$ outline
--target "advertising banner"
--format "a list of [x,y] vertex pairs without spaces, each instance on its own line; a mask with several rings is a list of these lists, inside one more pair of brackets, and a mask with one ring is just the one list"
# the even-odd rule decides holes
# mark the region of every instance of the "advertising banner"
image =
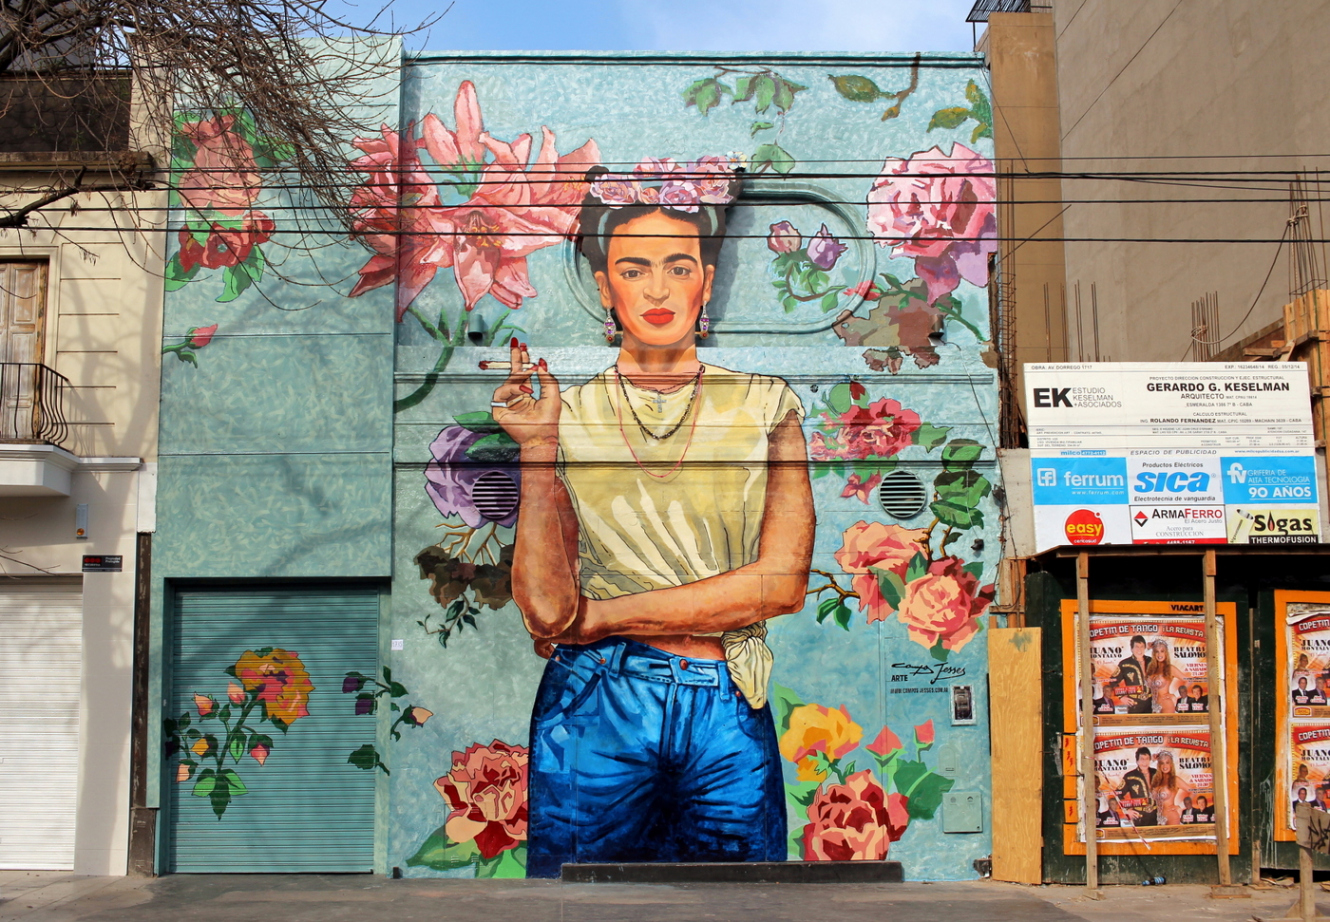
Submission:
[[1172,727],[1164,729],[1123,731],[1107,729],[1096,729],[1094,744],[1097,781],[1096,829],[1099,840],[1162,839],[1194,839],[1214,836],[1214,790],[1210,732],[1206,727]]
[[1295,829],[1294,814],[1297,803],[1304,802],[1323,809],[1330,809],[1330,720],[1294,721],[1291,726],[1290,743],[1290,781],[1286,790],[1285,807],[1289,829]]
[[1305,366],[1300,364],[1092,363],[1025,365],[1037,549],[1066,545],[1182,543],[1197,544],[1317,543],[1320,539],[1319,501]]
[[1091,657],[1094,669],[1094,709],[1097,726],[1167,725],[1204,723],[1208,714],[1210,681],[1207,673],[1205,619],[1190,617],[1148,619],[1092,614],[1090,628]]

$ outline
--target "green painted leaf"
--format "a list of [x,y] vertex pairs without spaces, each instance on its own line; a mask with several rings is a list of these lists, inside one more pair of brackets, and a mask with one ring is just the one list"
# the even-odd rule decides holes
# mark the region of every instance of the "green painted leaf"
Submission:
[[167,292],[178,290],[196,277],[201,265],[197,263],[186,273],[179,261],[179,253],[175,253],[171,258],[164,270],[164,288]]
[[824,295],[820,303],[821,309],[825,312],[835,309],[839,303],[839,288]]
[[964,470],[970,468],[982,455],[984,447],[974,440],[966,439],[955,439],[946,445],[942,453],[943,468],[950,471]]
[[686,106],[695,106],[702,115],[706,116],[710,109],[719,104],[723,95],[732,95],[730,88],[712,76],[696,81],[683,91],[683,96]]
[[817,781],[805,782],[785,783],[786,797],[799,807],[806,808],[811,804],[821,783]]
[[927,130],[931,132],[934,128],[955,129],[972,116],[969,108],[951,107],[938,110],[934,113]]
[[834,611],[834,619],[836,624],[847,631],[850,629],[850,623],[852,616],[852,610],[841,602]]
[[943,644],[940,638],[929,650],[931,656],[936,660],[942,663],[947,662],[950,652]]
[[775,127],[773,123],[766,121],[754,121],[750,128],[750,137],[755,137],[756,134],[762,131],[771,129]]
[[966,529],[982,526],[984,520],[982,514],[978,509],[954,504],[949,502],[937,501],[930,504],[930,509],[933,513],[943,524],[953,528]]
[[232,796],[226,785],[219,785],[213,789],[210,795],[211,806],[213,811],[220,821],[225,812]]
[[241,264],[247,270],[252,282],[256,282],[262,279],[266,263],[262,249],[258,246],[254,246],[245,261]]
[[390,696],[394,698],[405,696],[409,694],[408,690],[401,683],[395,682],[390,682],[389,692]]
[[828,75],[838,93],[843,97],[854,102],[872,102],[885,95],[871,78],[860,75]]
[[984,99],[984,95],[975,81],[972,79],[967,82],[965,93],[966,98],[972,105],[978,102],[979,100]]
[[912,434],[912,440],[914,444],[923,446],[929,452],[946,441],[947,434],[952,427],[938,427],[928,423],[923,423]]
[[217,785],[217,778],[214,769],[207,769],[200,773],[192,790],[193,796],[204,797],[209,796]]
[[[526,846],[518,846],[503,851],[494,859],[493,870],[486,876],[496,879],[524,879],[526,875]],[[481,877],[480,868],[478,868],[477,877]],[[483,861],[481,866],[486,865]]]
[[823,623],[826,618],[831,615],[836,608],[840,603],[839,596],[834,596],[823,600],[818,604],[816,620],[819,624]]
[[789,111],[794,103],[796,93],[807,89],[807,87],[797,84],[783,78],[778,77],[774,79],[775,89],[772,101],[776,108],[783,114]]
[[760,114],[765,113],[772,103],[777,91],[776,81],[769,75],[761,74],[754,79],[755,103],[755,111]]
[[226,782],[229,794],[233,797],[243,795],[247,793],[247,788],[237,773],[233,770],[228,768],[223,770],[220,777]]
[[756,173],[769,168],[779,174],[786,174],[792,171],[796,164],[795,158],[777,144],[763,144],[758,147],[750,158]]
[[[953,787],[955,781],[933,772],[926,772],[912,782],[911,793],[906,794],[908,799],[907,810],[912,819],[931,820],[942,802],[943,795]],[[897,788],[901,788],[899,771],[897,777]]]
[[[454,423],[470,431],[478,433],[495,433],[503,431],[490,412],[473,412],[454,415]],[[390,681],[390,676],[385,668],[385,679]]]
[[984,564],[981,562],[973,562],[962,567],[962,570],[971,574],[977,579],[982,579],[982,575],[984,570]]
[[485,463],[504,462],[516,460],[520,453],[520,446],[505,432],[496,432],[485,436],[473,444],[466,452],[467,458],[473,461]]
[[223,293],[216,300],[221,303],[227,303],[235,300],[247,289],[252,285],[253,280],[243,265],[226,266],[223,277],[224,283]]
[[883,113],[880,120],[885,121],[898,117],[901,110],[900,104],[898,103],[887,108]]
[[917,552],[910,561],[904,580],[905,584],[911,582],[927,574],[928,564],[927,557],[921,552]]
[[987,479],[973,470],[944,471],[935,478],[934,487],[940,500],[962,507],[971,508],[978,506],[982,499],[991,493],[992,485]]
[[812,479],[820,479],[829,475],[830,471],[824,464],[815,464],[813,468]]
[[348,756],[347,762],[363,770],[372,770],[380,764],[380,758],[373,744],[365,744]]
[[992,126],[986,122],[981,122],[976,127],[972,133],[970,140],[972,144],[983,138],[993,138]]
[[851,387],[848,382],[835,385],[828,394],[826,400],[828,408],[838,415],[843,414],[848,411],[852,403]]
[[878,578],[879,589],[888,605],[893,609],[898,609],[905,594],[905,585],[900,576],[888,569],[878,568],[869,566],[869,570]]
[[733,104],[748,101],[752,98],[754,91],[754,81],[755,79],[753,75],[745,75],[738,78],[735,82]]
[[775,722],[777,734],[782,734],[789,729],[790,716],[793,710],[805,703],[790,689],[778,684],[773,684],[770,699],[774,706]]
[[244,754],[245,750],[245,739],[243,733],[238,733],[232,737],[229,747],[229,753],[233,761],[239,761]]
[[427,867],[438,871],[450,870],[475,864],[479,859],[479,851],[473,840],[463,843],[452,843],[447,836],[445,827],[441,826],[429,836],[413,856],[407,859],[406,864],[410,867]]

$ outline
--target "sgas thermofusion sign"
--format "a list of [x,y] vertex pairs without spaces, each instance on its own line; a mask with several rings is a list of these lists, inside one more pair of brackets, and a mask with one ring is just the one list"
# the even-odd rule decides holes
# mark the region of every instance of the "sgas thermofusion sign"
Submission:
[[1319,542],[1319,501],[1305,366],[1299,363],[1235,364],[1094,363],[1025,365],[1037,546],[1139,543],[1310,543]]

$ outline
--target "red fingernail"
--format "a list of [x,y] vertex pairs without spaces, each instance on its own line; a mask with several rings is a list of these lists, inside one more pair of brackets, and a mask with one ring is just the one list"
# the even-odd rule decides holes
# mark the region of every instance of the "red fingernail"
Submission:
[[547,365],[546,360],[543,358],[539,360],[539,365],[542,370],[547,370]]
[[517,348],[519,344],[517,338],[513,337],[510,342],[510,348]]
[[528,351],[528,346],[524,341],[522,344],[521,342],[521,348],[523,352]]
[[530,387],[524,385],[519,387],[519,390],[527,394],[532,394],[534,390]]

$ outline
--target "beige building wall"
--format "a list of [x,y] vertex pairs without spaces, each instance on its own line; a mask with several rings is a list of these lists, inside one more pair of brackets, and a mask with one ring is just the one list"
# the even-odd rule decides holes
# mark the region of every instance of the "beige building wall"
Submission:
[[[33,215],[32,229],[0,231],[0,259],[41,259],[49,264],[42,362],[67,377],[73,387],[64,404],[71,431],[59,463],[68,469],[68,495],[20,495],[14,482],[27,454],[52,453],[50,448],[0,443],[0,566],[7,575],[33,579],[80,575],[83,588],[83,645],[78,796],[74,864],[76,874],[119,875],[126,873],[130,809],[130,728],[132,689],[136,534],[155,530],[155,481],[161,337],[162,239],[151,228],[165,203],[163,193],[138,193],[132,201],[117,194],[84,195]],[[125,569],[118,573],[81,573],[82,555],[122,555]],[[0,172],[0,189],[28,188],[51,182],[47,174],[10,171]],[[88,505],[87,538],[75,537],[76,507]],[[20,200],[13,192],[3,197],[7,205]]]
[[[1063,168],[1069,172],[1225,172],[1330,168],[1330,122],[1323,117],[1325,48],[1330,47],[1330,0],[1286,0],[1260,4],[1247,0],[1053,0]],[[1218,292],[1222,348],[1278,320],[1289,295],[1287,247],[1276,259],[1277,243],[1148,243],[1159,238],[1281,238],[1289,214],[1287,177],[1272,176],[1253,184],[1239,175],[1183,178],[1153,175],[1135,180],[1063,180],[1065,235],[1083,241],[1066,243],[1069,326],[1076,327],[1074,287],[1081,283],[1082,329],[1090,327],[1090,286],[1097,290],[1100,357],[1117,361],[1174,361],[1191,357],[1191,303],[1211,291]],[[1101,238],[1146,238],[1145,242],[1113,242]],[[1263,293],[1257,294],[1273,262],[1274,270]],[[1268,200],[1236,203],[1238,197]]]

